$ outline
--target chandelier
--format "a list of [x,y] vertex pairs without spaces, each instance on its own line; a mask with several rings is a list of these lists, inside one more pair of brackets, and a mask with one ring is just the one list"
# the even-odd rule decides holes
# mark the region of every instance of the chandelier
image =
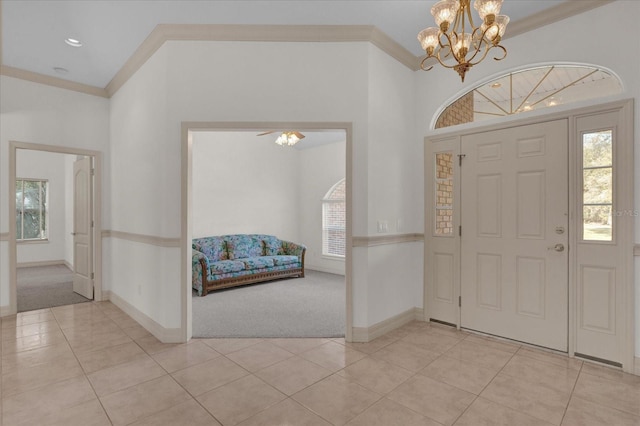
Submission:
[[276,139],[275,143],[281,146],[292,146],[296,144],[300,140],[305,137],[298,132],[292,131],[285,131]]
[[418,39],[427,55],[421,62],[421,69],[427,71],[433,68],[433,64],[425,66],[425,62],[429,59],[434,58],[443,66],[457,71],[463,82],[467,71],[473,66],[484,60],[490,50],[494,48],[500,49],[504,54],[500,57],[494,57],[495,61],[506,58],[507,51],[500,43],[509,20],[508,16],[499,14],[503,0],[474,0],[474,6],[483,23],[478,27],[474,26],[470,8],[470,0],[440,0],[430,10],[438,27],[432,27],[425,29],[418,34]]

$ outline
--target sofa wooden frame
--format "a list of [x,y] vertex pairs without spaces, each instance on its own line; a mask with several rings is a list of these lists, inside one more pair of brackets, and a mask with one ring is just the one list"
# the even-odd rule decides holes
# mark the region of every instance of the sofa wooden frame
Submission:
[[207,270],[206,260],[201,258],[199,261],[203,272],[202,277],[202,296],[206,296],[211,291],[267,281],[288,277],[295,277],[304,278],[304,263],[306,248],[303,248],[301,256],[301,267],[299,268],[277,271],[272,271],[254,274],[240,276],[210,281],[207,278]]

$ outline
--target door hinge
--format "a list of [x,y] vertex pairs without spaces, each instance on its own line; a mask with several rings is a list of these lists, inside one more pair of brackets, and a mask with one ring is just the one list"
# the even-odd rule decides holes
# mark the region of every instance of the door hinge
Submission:
[[459,307],[461,307],[461,296],[459,296],[458,301],[459,303]]
[[92,168],[90,171],[90,175],[93,176],[95,175],[95,169]]
[[458,154],[459,164],[460,167],[462,164],[462,160],[467,156],[464,154]]
[[94,225],[94,221],[91,221],[91,226],[93,229]]
[[91,275],[91,279],[94,279],[94,272],[92,272]]
[[462,234],[462,228],[460,224],[459,229],[459,235],[461,238]]

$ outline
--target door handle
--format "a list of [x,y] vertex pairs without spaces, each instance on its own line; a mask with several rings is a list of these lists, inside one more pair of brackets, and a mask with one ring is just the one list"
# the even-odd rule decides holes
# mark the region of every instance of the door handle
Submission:
[[71,235],[74,236],[77,234],[75,232],[71,232]]
[[550,250],[553,250],[559,252],[563,252],[565,248],[564,245],[559,243],[560,244],[556,244],[553,246],[551,246],[546,249]]

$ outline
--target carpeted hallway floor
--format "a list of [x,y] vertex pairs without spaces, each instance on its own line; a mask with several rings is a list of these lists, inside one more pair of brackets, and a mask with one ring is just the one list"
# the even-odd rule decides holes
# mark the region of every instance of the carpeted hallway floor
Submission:
[[40,309],[86,302],[91,300],[73,292],[73,274],[71,270],[64,265],[54,265],[52,266],[45,266],[17,268],[17,304],[18,312],[30,311]]
[[345,328],[346,294],[344,276],[315,271],[307,270],[304,278],[289,278],[214,292],[200,298],[193,292],[193,337],[209,338],[222,337],[343,337]]

